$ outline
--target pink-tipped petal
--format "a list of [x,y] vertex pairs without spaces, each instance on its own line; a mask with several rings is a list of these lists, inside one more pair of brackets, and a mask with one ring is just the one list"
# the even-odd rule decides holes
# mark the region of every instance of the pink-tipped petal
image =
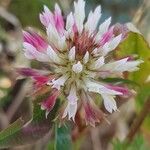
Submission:
[[64,22],[60,7],[58,6],[60,5],[56,4],[55,7],[54,17],[55,23],[56,28],[58,32],[62,35],[64,34]]
[[35,81],[35,88],[40,88],[42,86],[48,84],[46,83],[52,80],[52,78],[50,77],[41,75],[39,76],[34,76],[33,78]]
[[111,85],[107,85],[107,89],[108,88],[115,91],[119,92],[123,94],[123,96],[129,95],[129,90],[128,89],[124,87]]
[[43,39],[45,38],[43,38],[38,34],[34,32],[31,32],[23,31],[23,38],[25,43],[28,43],[38,50],[40,52],[46,51],[46,50],[48,46],[47,42]]
[[95,127],[95,123],[99,123],[104,117],[104,115],[102,111],[97,108],[94,104],[95,103],[90,102],[89,100],[85,100],[85,103],[84,101],[83,105],[85,116],[85,120],[87,125],[88,124],[94,127]]
[[32,45],[26,42],[24,42],[23,44],[24,50],[23,48],[24,52],[24,55],[29,59],[33,59],[37,60],[41,62],[49,62],[50,61],[48,56],[47,56],[45,52],[40,52]]
[[39,70],[35,70],[30,68],[18,68],[17,71],[19,74],[27,77],[32,77],[30,78],[34,79],[36,87],[37,88],[38,88],[45,84],[46,86],[47,82],[51,81],[54,77],[52,75],[50,76],[51,75],[48,76],[44,75],[39,72],[37,71]]
[[38,71],[35,70],[30,68],[17,68],[17,70],[16,71],[21,75],[29,77],[34,76],[35,76],[39,75]]
[[39,16],[41,23],[46,27],[48,27],[50,23],[53,25],[55,25],[54,16],[52,12],[51,12],[47,6],[44,6],[44,10]]
[[56,100],[59,94],[59,91],[57,90],[53,90],[51,95],[45,100],[41,102],[41,108],[42,110],[46,110],[46,118],[49,113],[53,108],[56,102]]
[[120,34],[122,34],[122,40],[124,40],[126,38],[129,31],[129,28],[128,30],[127,25],[122,24],[118,23],[114,25],[114,35],[116,36]]
[[110,27],[110,29],[106,32],[104,33],[100,41],[100,45],[102,46],[103,45],[112,39],[114,35],[113,30],[114,27]]

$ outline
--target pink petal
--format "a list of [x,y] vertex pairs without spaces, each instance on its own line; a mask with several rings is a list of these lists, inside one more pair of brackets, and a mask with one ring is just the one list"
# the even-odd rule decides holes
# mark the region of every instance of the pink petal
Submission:
[[35,70],[30,68],[17,68],[16,71],[21,75],[29,77],[32,76],[36,76],[40,74]]
[[99,123],[102,119],[105,119],[103,112],[97,107],[90,96],[88,95],[83,94],[82,97],[83,105],[84,115],[86,123],[86,124],[90,124],[90,125],[95,127],[95,123]]
[[136,59],[132,56],[126,56],[124,57],[120,57],[119,60],[123,59],[128,58],[127,61],[134,61]]
[[122,34],[122,40],[124,40],[126,38],[129,31],[126,25],[118,23],[114,25],[114,35],[117,36],[117,35]]
[[73,28],[73,32],[76,33],[77,33],[78,30],[76,24],[74,22]]
[[107,89],[108,88],[115,91],[122,93],[124,95],[129,95],[129,90],[128,89],[124,87],[111,85],[107,85]]
[[86,124],[90,124],[90,125],[95,127],[95,123],[99,123],[104,116],[102,112],[93,104],[89,101],[87,100],[85,101],[83,107],[84,105],[85,118]]
[[31,44],[32,46],[36,48],[36,50],[41,51],[39,52],[45,51],[46,51],[46,50],[48,46],[47,42],[39,35],[37,33],[33,32],[31,32],[23,31],[23,36],[24,42]]
[[38,88],[45,84],[48,84],[46,83],[50,81],[55,77],[53,75],[49,76],[47,76],[43,75],[36,70],[29,68],[18,68],[17,71],[19,74],[27,77],[32,77],[35,81],[36,88]]
[[41,23],[46,27],[48,27],[50,23],[53,25],[55,24],[54,17],[53,13],[49,10],[47,6],[44,6],[44,10],[39,16]]
[[56,28],[58,32],[62,35],[64,34],[64,22],[60,7],[59,8],[58,4],[56,4],[55,7],[54,17],[55,23]]
[[35,87],[36,89],[39,88],[44,85],[47,84],[48,80],[49,81],[53,79],[47,76],[39,75],[41,76],[34,76],[33,78],[36,82],[35,83]]
[[110,27],[110,29],[105,33],[103,35],[100,41],[100,44],[101,46],[104,45],[104,44],[112,39],[114,35],[113,30],[114,27]]
[[46,116],[47,118],[48,113],[52,110],[56,102],[56,100],[59,94],[59,91],[57,90],[53,90],[51,95],[45,100],[42,102],[41,103],[41,108],[42,110],[46,110]]

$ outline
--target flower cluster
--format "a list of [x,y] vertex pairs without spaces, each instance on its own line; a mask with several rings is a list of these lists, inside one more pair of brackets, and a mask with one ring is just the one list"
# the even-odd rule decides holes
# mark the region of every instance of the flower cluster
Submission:
[[94,126],[97,121],[98,123],[103,116],[102,112],[94,103],[96,95],[100,95],[98,99],[102,100],[107,111],[111,113],[117,110],[117,106],[114,97],[119,96],[126,95],[130,92],[126,88],[119,86],[109,85],[99,80],[100,79],[115,76],[121,76],[123,72],[128,71],[130,72],[138,70],[138,65],[142,62],[139,60],[131,60],[129,57],[117,60],[108,57],[113,50],[115,50],[123,38],[123,34],[118,35],[114,34],[114,26],[110,26],[111,22],[111,17],[105,20],[102,24],[98,25],[101,15],[101,8],[99,5],[93,12],[91,10],[86,20],[85,13],[85,0],[79,0],[74,3],[74,12],[71,12],[66,18],[66,22],[64,19],[60,8],[57,3],[53,14],[45,5],[44,10],[40,15],[40,20],[46,29],[47,39],[44,38],[40,35],[34,32],[23,31],[24,41],[23,46],[25,55],[28,59],[32,59],[49,64],[51,69],[50,75],[48,76],[41,74],[37,71],[25,68],[19,71],[22,73],[32,77],[35,80],[37,87],[44,85],[50,86],[52,90],[49,97],[41,102],[41,109],[46,110],[46,116],[52,110],[58,97],[62,94],[66,97],[67,105],[61,118],[68,116],[69,119],[75,119],[76,112],[79,108],[83,110],[86,123]]

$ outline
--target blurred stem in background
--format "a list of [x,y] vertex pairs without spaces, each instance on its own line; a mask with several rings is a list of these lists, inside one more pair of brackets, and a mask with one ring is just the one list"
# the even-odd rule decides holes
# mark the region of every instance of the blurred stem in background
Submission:
[[149,97],[144,104],[144,105],[141,111],[134,120],[131,126],[128,134],[126,140],[131,143],[133,140],[133,139],[139,131],[142,124],[147,116],[149,115],[150,111],[150,97]]
[[150,30],[149,26],[150,22],[150,12],[149,14],[150,6],[150,1],[148,0],[143,0],[143,2],[141,6],[139,8],[135,14],[133,18],[133,23],[138,27],[148,40],[149,44],[150,42]]

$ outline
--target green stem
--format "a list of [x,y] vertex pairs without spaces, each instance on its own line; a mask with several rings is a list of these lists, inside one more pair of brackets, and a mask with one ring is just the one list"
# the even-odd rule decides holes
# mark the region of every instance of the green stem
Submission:
[[56,121],[54,127],[55,133],[55,137],[54,150],[57,150],[57,130],[58,126]]

